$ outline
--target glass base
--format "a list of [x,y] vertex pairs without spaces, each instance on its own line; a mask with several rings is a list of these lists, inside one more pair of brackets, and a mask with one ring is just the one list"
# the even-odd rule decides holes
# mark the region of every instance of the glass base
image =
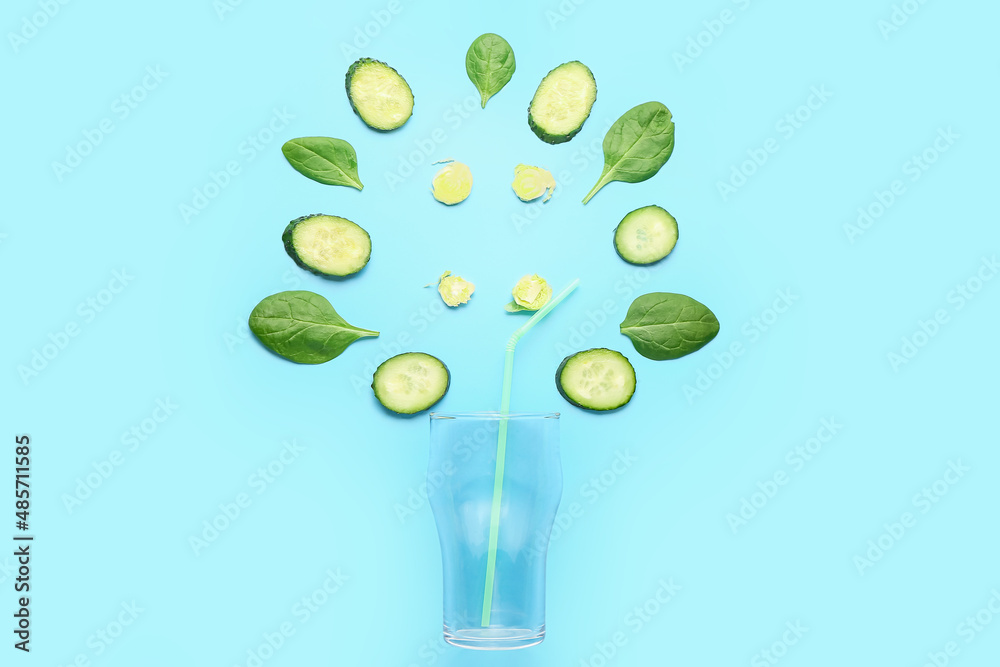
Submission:
[[481,650],[509,650],[525,648],[539,644],[543,641],[545,632],[544,626],[536,629],[499,628],[480,628],[451,630],[445,625],[444,630],[444,638],[447,643],[462,648]]

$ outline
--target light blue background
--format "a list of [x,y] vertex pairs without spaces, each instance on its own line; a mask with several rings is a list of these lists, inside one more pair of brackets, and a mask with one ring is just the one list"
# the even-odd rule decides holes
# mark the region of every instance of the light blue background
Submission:
[[[791,622],[809,628],[780,660],[781,665],[922,664],[953,641],[962,667],[997,664],[1000,616],[967,643],[957,626],[985,606],[1000,583],[998,560],[997,335],[1000,280],[989,281],[960,311],[948,294],[1000,250],[995,211],[998,6],[984,2],[928,2],[886,38],[877,25],[893,15],[893,2],[607,3],[449,3],[409,0],[345,3],[246,1],[220,14],[210,0],[176,3],[70,2],[15,51],[8,35],[2,57],[7,87],[0,253],[5,309],[4,438],[30,433],[33,451],[33,651],[28,657],[4,645],[2,664],[68,665],[82,655],[94,665],[239,665],[285,622],[296,630],[264,665],[760,664]],[[442,410],[490,409],[498,405],[503,342],[521,320],[501,310],[516,279],[536,271],[558,288],[579,276],[582,286],[518,348],[513,409],[562,411],[563,497],[563,529],[549,548],[548,638],[540,647],[505,655],[464,653],[441,642],[440,558],[432,515],[418,496],[427,461],[427,417],[394,418],[382,411],[364,385],[395,342],[442,357],[454,376]],[[382,331],[317,368],[286,363],[246,336],[245,318],[261,297],[294,287],[320,292],[353,324]],[[697,354],[670,363],[645,360],[616,329],[633,297],[648,291],[681,291],[711,306],[723,325],[717,340]],[[637,185],[611,183],[584,208],[579,202],[600,174],[603,131],[626,109],[654,98],[670,106],[677,125],[676,151],[657,177]],[[372,233],[371,265],[350,281],[332,282],[301,272],[278,241],[287,220],[316,211],[346,216]],[[627,409],[601,416],[577,410],[558,397],[551,376],[567,350],[598,346],[623,350],[636,367],[639,389]],[[543,74],[571,58],[586,62],[598,80],[599,96],[583,132],[566,145],[544,145],[527,129],[525,108]],[[370,131],[353,115],[343,90],[343,73],[357,54],[386,60],[404,75],[416,94],[415,115],[402,129],[385,135]],[[294,173],[278,151],[284,139],[313,134],[343,137],[357,148],[364,192],[321,186]],[[680,241],[669,259],[643,273],[619,260],[610,234],[625,212],[650,203],[662,204],[679,219]],[[486,30],[507,37],[518,58],[513,80],[482,111],[463,67],[467,45]],[[467,202],[449,209],[430,198],[431,160],[452,157],[470,164],[476,184]],[[514,164],[546,165],[561,181],[555,198],[543,206],[521,204],[509,190]],[[477,283],[470,305],[442,313],[429,283],[448,268]],[[907,191],[851,244],[843,228],[898,178]],[[106,117],[115,129],[60,182],[51,166]],[[780,149],[725,201],[717,184],[771,137]],[[909,363],[894,369],[887,357],[941,308],[949,319]],[[253,502],[197,556],[188,541],[242,492]],[[860,572],[854,560],[906,511],[917,521],[878,562]],[[780,470],[790,480],[735,534],[726,518]],[[187,225],[178,209],[232,160],[241,170]],[[914,183],[903,167],[949,126],[960,138]],[[798,472],[785,454],[815,435],[825,417],[844,427]],[[925,514],[911,500],[959,460],[969,471]],[[122,464],[71,512],[64,498],[118,449]],[[35,378],[17,371],[71,322],[80,330]],[[121,438],[168,398],[179,407],[133,452]],[[292,440],[305,449],[260,493],[251,476]],[[683,68],[673,59],[726,8],[734,20]],[[294,606],[338,570],[349,579],[305,622]],[[790,138],[775,125],[808,100],[813,85],[833,93]],[[112,104],[158,66],[168,75],[123,119]],[[92,319],[85,308],[122,268],[135,279]],[[109,647],[94,638],[133,600],[143,610]],[[446,136],[400,185],[386,179],[420,144]],[[639,625],[632,610],[656,595],[662,578],[682,590]],[[5,34],[41,10],[35,0],[12,0],[2,12]],[[245,142],[268,127],[276,108],[295,117],[255,154]],[[341,52],[374,17],[392,17],[356,55]],[[0,607],[9,621],[14,602],[9,557],[0,573]],[[776,321],[767,311],[781,289],[798,298]],[[716,376],[703,395],[687,398],[701,371]],[[725,369],[715,361],[736,341],[745,351]],[[637,459],[622,473],[609,472],[619,451]],[[771,320],[766,332],[750,333],[755,317]],[[412,493],[417,510],[399,518]]]

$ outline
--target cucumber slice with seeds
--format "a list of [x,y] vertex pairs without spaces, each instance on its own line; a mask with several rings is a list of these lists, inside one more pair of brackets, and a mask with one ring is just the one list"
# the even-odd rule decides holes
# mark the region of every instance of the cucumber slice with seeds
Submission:
[[446,393],[450,384],[450,374],[446,365],[434,356],[423,353],[403,353],[387,360],[378,367],[373,376],[372,388],[376,397],[383,406],[394,412],[402,414],[412,414],[428,409],[438,402]]
[[623,406],[629,402],[635,391],[636,381],[634,369],[626,357],[616,351],[604,348],[595,348],[570,355],[565,358],[556,371],[556,385],[561,395],[569,402],[578,407],[595,411],[604,411],[613,410]]
[[282,238],[286,251],[300,267],[320,276],[329,277],[341,277],[351,275],[361,270],[368,263],[371,253],[371,240],[367,232],[355,223],[341,217],[317,214],[301,217],[289,223],[285,229]]
[[578,133],[589,116],[597,95],[597,87],[593,74],[587,66],[578,61],[572,61],[558,66],[547,74],[540,83],[528,108],[528,122],[534,133],[545,142],[552,144],[567,142]]
[[411,117],[414,101],[413,94],[408,84],[398,72],[386,63],[368,58],[362,58],[353,63],[349,68],[346,75],[346,91],[353,110],[369,127],[382,131],[389,131],[401,127]]
[[655,204],[634,210],[626,215],[615,230],[614,241],[615,248],[620,257],[629,263],[643,265],[655,263],[665,258],[673,250],[678,238],[678,228],[676,220],[669,212]]

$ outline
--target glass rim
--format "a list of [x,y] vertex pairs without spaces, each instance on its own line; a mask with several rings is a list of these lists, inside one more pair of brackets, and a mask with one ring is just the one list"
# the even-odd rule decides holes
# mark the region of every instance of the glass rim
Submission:
[[431,420],[449,419],[454,420],[498,420],[502,418],[511,419],[557,419],[561,416],[559,412],[511,412],[504,415],[498,411],[480,411],[478,412],[430,412],[429,416]]

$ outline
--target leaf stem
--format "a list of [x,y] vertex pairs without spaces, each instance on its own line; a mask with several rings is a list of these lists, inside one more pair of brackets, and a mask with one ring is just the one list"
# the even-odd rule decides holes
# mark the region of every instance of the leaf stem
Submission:
[[607,179],[608,172],[604,172],[598,182],[582,201],[583,204],[587,204],[592,197],[605,185],[610,181],[605,179]]

